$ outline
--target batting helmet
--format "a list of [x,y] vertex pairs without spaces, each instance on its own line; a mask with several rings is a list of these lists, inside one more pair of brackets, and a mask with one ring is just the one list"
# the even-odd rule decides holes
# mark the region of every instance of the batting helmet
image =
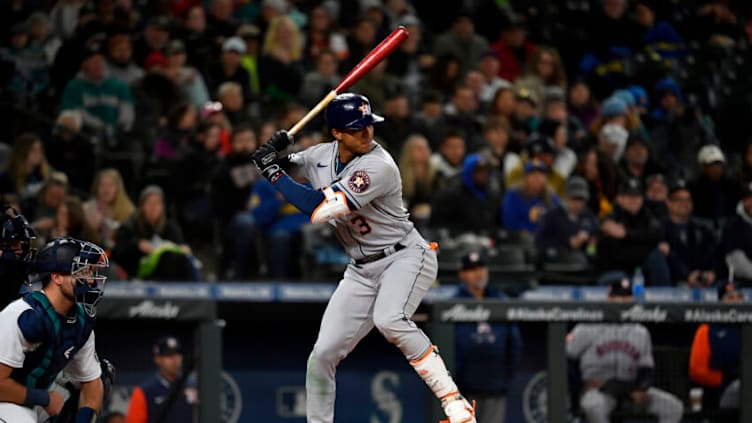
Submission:
[[18,260],[27,262],[30,261],[33,255],[33,250],[30,245],[31,240],[36,238],[35,232],[29,224],[25,217],[14,208],[9,205],[4,205],[4,211],[0,228],[0,249],[2,253],[0,258],[4,260]]
[[359,130],[378,122],[382,122],[384,118],[378,115],[372,113],[370,102],[366,97],[358,94],[350,93],[344,93],[336,96],[327,107],[325,115],[328,126],[332,129],[348,129]]
[[102,295],[107,276],[99,273],[109,266],[107,255],[100,247],[92,243],[72,238],[61,238],[54,239],[41,248],[32,265],[32,271],[38,274],[40,279],[52,273],[57,273],[73,276],[75,280],[74,293],[77,303],[82,305],[87,314],[93,317],[95,313],[95,308]]

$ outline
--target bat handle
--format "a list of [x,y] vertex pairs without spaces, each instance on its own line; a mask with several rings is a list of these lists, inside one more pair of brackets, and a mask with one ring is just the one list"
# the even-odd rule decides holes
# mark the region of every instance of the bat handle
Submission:
[[288,131],[289,134],[294,135],[302,129],[307,124],[317,115],[325,109],[326,107],[338,94],[335,90],[332,90],[313,108],[300,120],[290,129]]

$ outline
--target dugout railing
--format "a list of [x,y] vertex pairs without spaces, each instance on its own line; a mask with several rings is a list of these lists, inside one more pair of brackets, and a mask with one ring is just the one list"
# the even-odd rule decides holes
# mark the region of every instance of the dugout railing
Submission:
[[[696,301],[628,303],[566,299],[567,295],[554,296],[544,300],[488,300],[481,302],[471,300],[434,302],[430,307],[428,328],[433,342],[442,346],[441,353],[451,370],[454,366],[454,325],[460,323],[475,323],[479,322],[498,323],[508,322],[527,323],[534,322],[545,326],[545,349],[547,382],[546,403],[544,420],[550,423],[566,423],[571,417],[568,406],[569,396],[565,338],[569,327],[576,323],[637,322],[652,326],[657,325],[716,323],[741,325],[740,370],[741,390],[740,395],[739,422],[752,422],[752,360],[746,358],[752,358],[752,304],[743,303],[737,304],[705,303]],[[444,416],[435,401],[428,401],[429,421],[438,421]],[[684,294],[692,295],[687,289]]]

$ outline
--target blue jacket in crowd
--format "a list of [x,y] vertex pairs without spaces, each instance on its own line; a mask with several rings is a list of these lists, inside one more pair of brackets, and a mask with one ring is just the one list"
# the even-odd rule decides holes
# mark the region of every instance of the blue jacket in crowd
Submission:
[[545,212],[559,204],[559,198],[554,194],[547,196],[539,196],[531,198],[525,198],[520,189],[513,189],[506,192],[503,199],[502,206],[502,221],[503,227],[509,230],[516,231],[526,230],[531,233],[535,232]]
[[589,208],[585,208],[576,220],[572,220],[569,216],[563,204],[545,213],[542,219],[535,235],[536,247],[541,251],[545,251],[550,248],[560,251],[569,251],[571,248],[569,239],[582,230],[593,236],[599,229],[598,219]]
[[[515,371],[520,361],[522,350],[522,340],[518,324],[491,324],[484,322],[478,323],[457,324],[455,329],[456,345],[456,371],[455,380],[462,392],[466,395],[505,395],[508,389]],[[505,295],[492,287],[488,287],[485,292],[485,298],[505,298]],[[460,286],[456,295],[459,298],[472,298],[471,294],[466,290],[464,286]]]

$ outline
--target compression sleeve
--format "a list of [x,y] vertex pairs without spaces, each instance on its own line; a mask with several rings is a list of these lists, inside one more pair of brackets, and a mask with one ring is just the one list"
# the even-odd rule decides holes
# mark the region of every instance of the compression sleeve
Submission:
[[[321,191],[316,190],[294,181],[289,175],[283,175],[276,181],[275,186],[287,199],[291,203],[302,212],[310,216],[313,212],[325,199],[324,195]],[[352,211],[356,209],[348,199],[348,205]],[[336,192],[338,190],[334,188]]]

